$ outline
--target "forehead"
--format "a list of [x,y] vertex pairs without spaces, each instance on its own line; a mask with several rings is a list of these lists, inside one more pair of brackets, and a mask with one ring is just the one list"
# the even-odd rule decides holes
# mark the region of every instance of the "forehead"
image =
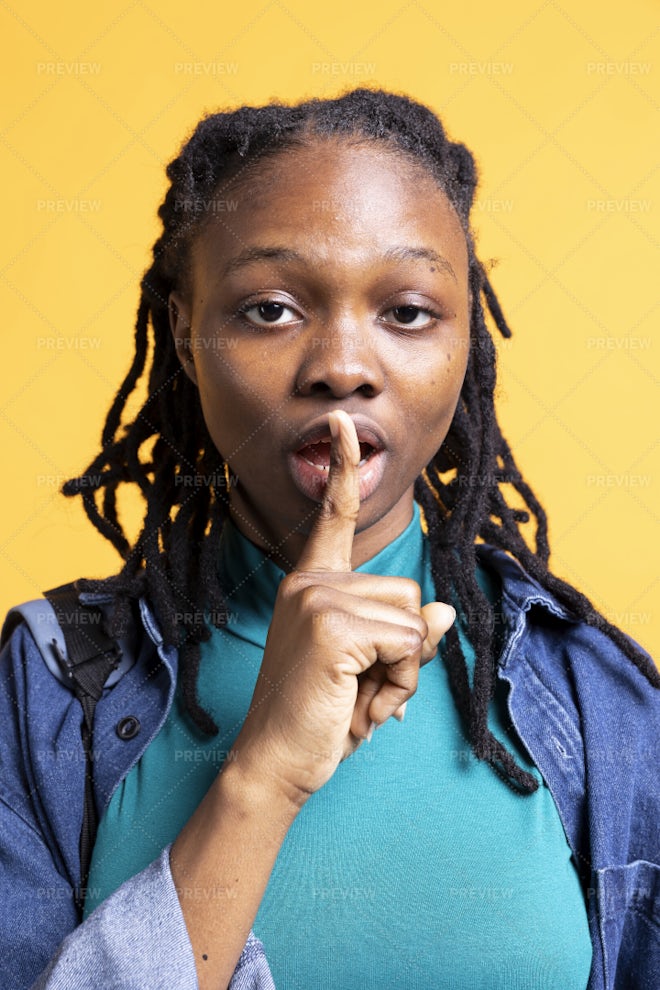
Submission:
[[253,244],[286,244],[326,264],[356,257],[367,259],[382,246],[384,251],[393,244],[427,248],[450,258],[467,279],[467,246],[461,223],[446,195],[426,167],[382,142],[333,137],[310,141],[247,164],[217,190],[204,225],[193,246],[193,266],[203,265],[205,258],[216,265],[218,254],[232,255]]
[[263,152],[256,158],[237,165],[232,171],[228,186],[235,192],[249,189],[251,193],[258,194],[271,184],[286,185],[287,181],[299,181],[304,177],[322,184],[340,173],[350,176],[357,175],[367,183],[374,170],[379,174],[386,172],[397,176],[400,181],[440,188],[436,179],[426,165],[388,141],[348,135],[309,135],[300,138],[292,145]]

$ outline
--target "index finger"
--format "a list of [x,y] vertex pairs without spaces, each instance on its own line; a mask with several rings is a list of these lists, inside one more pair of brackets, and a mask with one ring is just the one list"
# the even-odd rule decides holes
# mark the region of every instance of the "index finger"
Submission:
[[329,414],[328,420],[331,437],[331,447],[328,479],[318,517],[306,543],[297,565],[297,570],[316,571],[350,571],[353,541],[360,503],[359,492],[359,474],[360,448],[354,423],[345,411],[335,410]]

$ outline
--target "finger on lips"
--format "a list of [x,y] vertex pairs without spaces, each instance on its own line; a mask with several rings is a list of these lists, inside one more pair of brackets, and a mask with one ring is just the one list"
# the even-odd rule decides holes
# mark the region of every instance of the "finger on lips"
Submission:
[[320,512],[298,563],[298,570],[309,571],[350,571],[353,540],[360,503],[359,492],[359,474],[360,448],[354,423],[345,411],[335,410],[329,414],[328,422],[332,440],[329,472]]

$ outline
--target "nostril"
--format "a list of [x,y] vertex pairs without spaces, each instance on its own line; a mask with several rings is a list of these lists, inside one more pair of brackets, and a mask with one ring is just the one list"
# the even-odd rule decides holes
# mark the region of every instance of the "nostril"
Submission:
[[303,394],[309,396],[330,396],[334,398],[341,398],[353,392],[360,394],[366,398],[373,398],[376,394],[376,390],[373,385],[366,383],[360,385],[356,388],[341,388],[337,386],[333,387],[324,381],[320,381],[309,383],[303,381],[298,383],[296,388],[294,394]]
[[311,352],[305,355],[299,368],[295,383],[295,393],[299,395],[342,399],[354,394],[369,398],[376,396],[382,389],[384,383],[382,369],[377,361],[364,362],[360,361],[350,362],[340,361],[336,354]]
[[307,383],[303,383],[300,390],[306,391],[310,394],[317,395],[321,395],[332,392],[330,388],[324,381],[314,382],[307,386]]

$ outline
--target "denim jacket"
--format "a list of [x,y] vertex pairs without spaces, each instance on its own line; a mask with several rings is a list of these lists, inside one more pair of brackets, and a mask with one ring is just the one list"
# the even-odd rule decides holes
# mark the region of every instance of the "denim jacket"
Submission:
[[[588,990],[650,990],[660,985],[660,868],[658,861],[660,811],[658,787],[660,709],[657,692],[608,637],[574,618],[509,556],[489,546],[479,546],[482,563],[501,576],[504,634],[498,676],[509,683],[509,709],[514,726],[553,794],[584,888],[593,952]],[[42,602],[9,614],[5,629],[7,642],[0,656],[0,986],[5,990],[90,990],[97,987],[193,990],[198,987],[193,954],[169,867],[169,846],[156,861],[121,886],[81,924],[73,899],[80,878],[79,845],[83,803],[85,762],[80,740],[81,708],[54,664],[46,663],[34,640],[44,637],[39,623],[50,622],[54,638],[60,635],[50,606]],[[177,650],[165,646],[149,604],[140,601],[141,620],[124,646],[124,663],[111,677],[96,708],[94,742],[96,804],[100,810],[162,726],[173,699],[177,668]],[[251,932],[230,984],[231,990],[272,990],[273,983],[261,943]]]

